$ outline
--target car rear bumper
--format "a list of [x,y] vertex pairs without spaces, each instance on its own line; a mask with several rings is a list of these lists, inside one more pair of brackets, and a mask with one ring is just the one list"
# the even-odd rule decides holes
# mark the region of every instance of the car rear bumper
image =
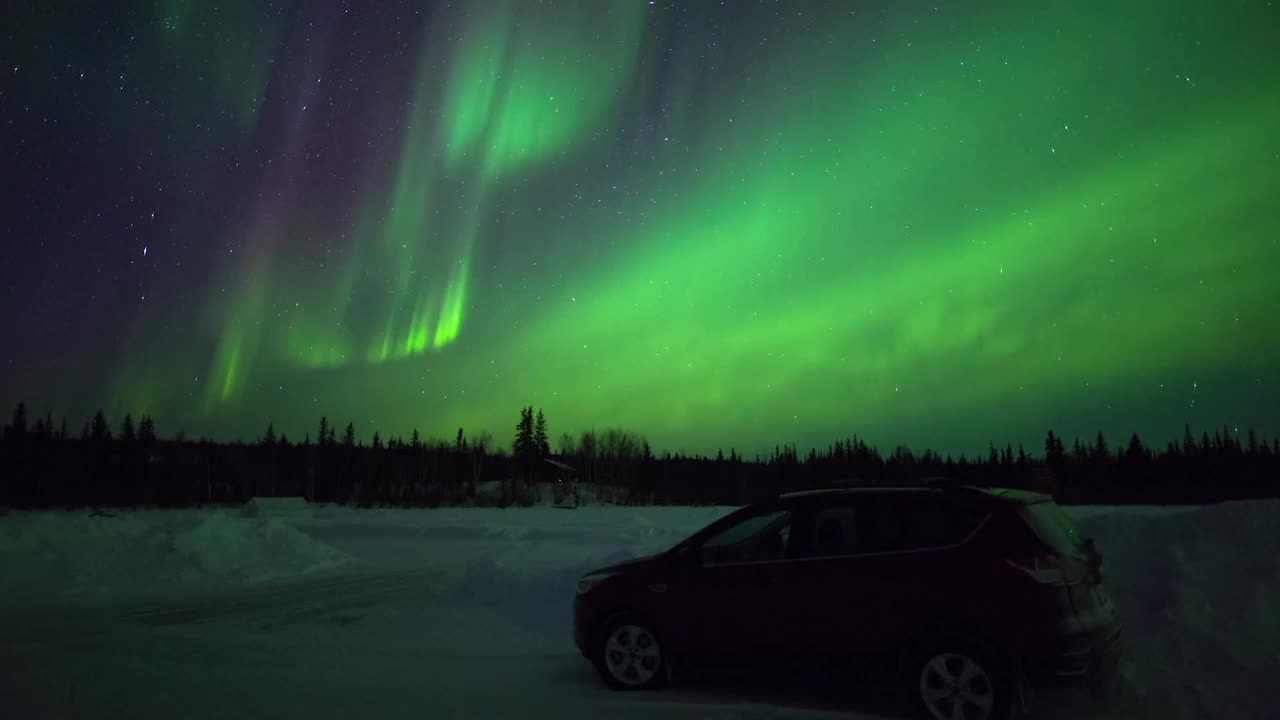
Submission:
[[1105,680],[1116,673],[1121,649],[1121,628],[1117,625],[1099,633],[1085,634],[1074,637],[1056,654],[1027,662],[1028,675],[1034,684],[1056,686],[1090,686]]

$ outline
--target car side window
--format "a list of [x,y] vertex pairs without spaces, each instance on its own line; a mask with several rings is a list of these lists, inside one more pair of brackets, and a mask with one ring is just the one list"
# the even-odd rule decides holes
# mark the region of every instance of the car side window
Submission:
[[858,552],[857,545],[858,512],[855,505],[850,504],[824,507],[816,510],[813,517],[813,528],[808,555],[815,557],[827,557],[853,554]]
[[776,510],[747,517],[705,540],[697,549],[698,562],[705,565],[744,562],[752,562],[782,559],[786,557],[793,515],[787,510]]
[[976,528],[983,518],[982,514],[970,509],[957,506],[943,497],[919,496],[885,496],[867,499],[863,504],[864,520],[859,545],[863,552],[883,552],[924,549],[949,546],[961,542]]

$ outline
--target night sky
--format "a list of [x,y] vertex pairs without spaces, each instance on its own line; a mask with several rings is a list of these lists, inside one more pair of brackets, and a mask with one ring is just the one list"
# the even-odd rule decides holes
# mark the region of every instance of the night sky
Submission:
[[16,3],[0,22],[0,233],[0,402],[70,416],[73,432],[94,409],[154,415],[160,434],[254,439],[270,421],[298,441],[324,416],[358,431],[452,437],[459,425],[507,443],[524,404],[544,409],[552,436],[614,425],[644,434],[658,450],[757,452],[781,442],[820,446],[855,433],[886,448],[902,443],[970,454],[1012,441],[1040,453],[1045,430],[1123,440],[1134,430],[1159,447],[1191,426],[1280,431],[1280,4],[1256,1],[912,2],[571,2],[383,3],[160,0],[146,3]]

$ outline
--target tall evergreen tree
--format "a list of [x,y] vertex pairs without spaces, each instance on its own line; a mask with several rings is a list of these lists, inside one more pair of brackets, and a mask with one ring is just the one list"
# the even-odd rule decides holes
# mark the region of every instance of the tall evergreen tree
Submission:
[[91,435],[91,439],[97,442],[103,442],[111,440],[112,436],[109,426],[102,411],[98,410],[92,421]]
[[261,439],[261,444],[265,447],[269,447],[275,445],[277,441],[273,425],[273,423],[269,423]]
[[533,436],[536,454],[541,457],[546,457],[550,455],[550,449],[546,421],[541,408],[537,413]]
[[28,422],[28,411],[25,402],[20,401],[14,409],[13,417],[9,427],[6,428],[6,435],[19,439],[26,435]]
[[322,416],[319,426],[317,442],[318,446],[323,447],[327,445],[328,443],[329,434],[332,432],[326,417]]
[[531,406],[521,409],[521,418],[516,427],[516,432],[513,441],[513,456],[526,461],[535,453],[534,426],[533,411]]
[[1125,459],[1131,462],[1136,462],[1145,459],[1146,450],[1136,431],[1131,437],[1127,448],[1125,452]]
[[125,442],[131,442],[136,439],[134,423],[131,414],[127,413],[122,422],[120,433],[120,439]]
[[355,432],[353,422],[349,422],[344,431],[343,446],[350,448],[355,446]]
[[1096,442],[1094,449],[1094,457],[1098,460],[1105,461],[1110,459],[1110,451],[1102,431],[1098,431]]
[[138,434],[138,439],[144,443],[154,443],[156,440],[154,422],[149,415],[144,415],[139,425]]
[[1065,449],[1061,440],[1050,430],[1047,434],[1045,442],[1045,459],[1047,465],[1054,466],[1061,465],[1065,459]]

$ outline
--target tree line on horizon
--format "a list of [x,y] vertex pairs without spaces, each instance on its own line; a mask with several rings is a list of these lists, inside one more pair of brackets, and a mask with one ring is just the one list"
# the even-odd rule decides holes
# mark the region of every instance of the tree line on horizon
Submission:
[[[643,436],[619,428],[561,436],[557,453],[551,449],[545,415],[531,406],[522,407],[508,453],[488,432],[470,436],[460,427],[453,441],[425,441],[415,428],[408,437],[373,434],[369,445],[357,440],[353,422],[339,435],[326,416],[319,420],[316,436],[292,442],[269,423],[259,439],[249,443],[159,436],[152,418],[125,416],[115,431],[100,410],[72,437],[65,419],[55,428],[50,414],[31,422],[26,405],[19,402],[0,439],[0,505],[28,508],[107,506],[179,507],[246,502],[252,496],[304,496],[310,501],[362,505],[427,506],[490,503],[505,505],[531,504],[539,487],[552,487],[558,501],[577,484],[596,487],[595,496],[627,504],[742,504],[774,493],[843,485],[972,484],[1040,490],[1067,504],[1132,503],[1197,503],[1280,496],[1280,439],[1265,440],[1249,429],[1243,439],[1225,427],[1196,437],[1188,425],[1181,440],[1152,450],[1136,434],[1114,447],[1100,431],[1092,440],[1073,439],[1070,449],[1052,430],[1046,434],[1042,455],[992,443],[984,458],[952,457],[899,445],[887,454],[855,436],[801,454],[795,445],[776,445],[772,453],[747,460],[734,449],[711,456],[668,452],[656,456]],[[484,482],[501,488],[496,500],[477,492]]]

